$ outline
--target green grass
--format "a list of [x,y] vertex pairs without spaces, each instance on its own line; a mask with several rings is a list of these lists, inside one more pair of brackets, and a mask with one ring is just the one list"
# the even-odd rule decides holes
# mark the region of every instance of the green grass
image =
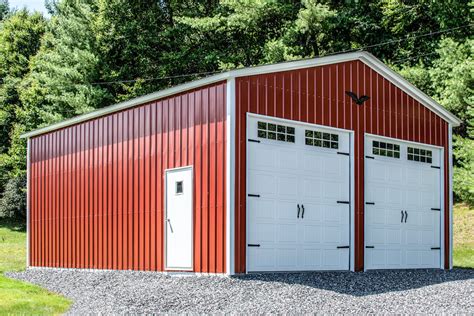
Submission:
[[474,268],[474,210],[466,205],[462,204],[456,204],[454,207],[453,219],[454,223],[454,228],[453,241],[454,245],[453,260],[453,264],[455,267],[468,268]]
[[48,314],[60,314],[65,312],[70,307],[71,301],[57,294],[55,294],[42,288],[28,283],[10,279],[2,275],[7,271],[20,271],[25,269],[26,261],[26,234],[24,229],[18,223],[0,220],[0,315],[4,315],[33,314],[37,315]]

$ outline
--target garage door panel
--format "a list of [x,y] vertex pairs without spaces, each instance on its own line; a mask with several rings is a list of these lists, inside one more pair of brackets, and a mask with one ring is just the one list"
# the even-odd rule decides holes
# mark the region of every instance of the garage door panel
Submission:
[[[256,143],[249,143],[247,164],[249,169],[264,170],[273,171],[277,166],[276,159],[277,155],[275,153],[275,148],[269,147],[260,146]],[[254,148],[258,147],[258,155]]]
[[348,236],[345,231],[341,230],[341,226],[340,225],[334,226],[329,226],[325,225],[323,229],[323,242],[328,245],[331,244],[335,246],[336,247],[339,245],[344,245],[348,243]]
[[296,204],[297,204],[295,200],[276,200],[275,203],[275,207],[273,210],[274,215],[277,222],[290,222],[295,223],[297,219],[297,209]]
[[302,270],[311,270],[320,269],[322,265],[321,263],[323,254],[320,248],[304,248],[300,251],[303,257],[303,263]]
[[280,248],[276,249],[276,266],[284,271],[288,271],[296,269],[298,265],[298,256],[297,249],[295,248],[291,248],[287,247],[289,248]]
[[248,215],[250,220],[255,221],[262,219],[263,220],[271,220],[275,217],[276,201],[274,200],[259,198],[254,198],[249,200],[248,205]]
[[310,173],[311,174],[315,176],[319,176],[323,174],[323,157],[322,157],[316,153],[305,153],[301,155],[301,156],[303,160],[302,167],[304,172]]
[[304,224],[302,229],[303,231],[303,237],[302,242],[305,244],[310,244],[321,243],[323,239],[323,229],[321,224]]
[[323,214],[323,218],[325,223],[329,224],[338,223],[341,227],[341,228],[348,224],[349,217],[348,215],[349,211],[349,207],[347,205],[343,204],[335,204],[331,205],[322,205],[322,207],[326,210]]
[[273,175],[267,173],[254,171],[250,173],[249,178],[248,193],[257,193],[262,196],[269,197],[274,196],[278,194],[277,187],[277,178]]
[[255,229],[252,229],[249,233],[248,238],[249,236],[249,243],[274,243],[275,241],[276,231],[276,227],[273,221],[263,222],[259,221],[261,222],[255,222]]
[[304,197],[310,199],[318,199],[318,200],[322,198],[323,183],[320,179],[310,178],[304,178],[302,179],[303,191]]
[[[298,156],[296,155],[294,150],[280,149],[276,156],[278,161],[277,168],[280,170],[296,170],[298,167]],[[274,168],[273,171],[275,170]]]
[[277,225],[276,224],[277,229],[276,240],[277,240],[279,244],[290,243],[295,244],[298,240],[298,230],[297,225],[296,223],[290,224],[291,223],[287,223],[283,224],[281,223]]
[[278,177],[277,178],[277,193],[279,197],[286,198],[290,198],[297,199],[298,193],[298,186],[299,182],[297,176],[280,176]]
[[[374,137],[366,137],[366,153],[375,159],[366,159],[365,164],[366,181],[365,186],[366,200],[376,205],[365,205],[365,244],[371,247],[366,249],[366,260],[365,264],[367,269],[395,268],[425,268],[440,267],[440,251],[432,248],[440,246],[440,224],[441,220],[440,211],[434,210],[441,205],[440,189],[441,179],[441,170],[437,168],[431,168],[431,164],[420,160],[408,160],[408,147],[416,148],[424,146],[396,140],[384,139],[379,142],[384,142],[396,144],[400,150],[398,156],[382,157],[376,150],[372,150],[372,141],[379,139]],[[430,149],[433,154],[433,162],[440,151],[436,149]]]

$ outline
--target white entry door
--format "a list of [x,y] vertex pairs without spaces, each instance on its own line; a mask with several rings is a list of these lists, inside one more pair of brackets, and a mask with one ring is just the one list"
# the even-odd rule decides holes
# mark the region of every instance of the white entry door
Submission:
[[350,250],[350,144],[350,133],[289,121],[281,121],[266,117],[248,115],[247,120],[247,249],[248,258],[247,266],[249,272],[262,271],[344,270],[349,270]]
[[165,267],[169,270],[193,270],[193,178],[192,167],[186,167],[168,170],[167,169],[165,178],[166,188],[166,206],[164,222],[165,228],[165,254]]
[[365,148],[365,255],[366,261],[364,266],[368,269],[440,268],[441,263],[441,195],[441,150],[435,147],[389,139],[367,136]]

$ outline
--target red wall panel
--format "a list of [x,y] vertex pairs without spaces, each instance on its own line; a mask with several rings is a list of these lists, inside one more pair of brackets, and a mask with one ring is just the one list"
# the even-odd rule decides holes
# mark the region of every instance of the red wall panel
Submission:
[[190,165],[194,165],[194,267],[196,272],[225,273],[225,188],[226,82],[220,82],[92,120],[32,138],[30,148],[30,266],[114,269],[163,270],[163,251],[164,173],[166,169]]
[[[434,113],[422,105],[386,79],[360,61],[348,62],[306,69],[236,78],[236,173],[235,184],[235,268],[237,273],[245,272],[246,252],[246,187],[246,113],[253,113],[353,130],[355,138],[355,252],[355,266],[357,270],[363,269],[364,221],[364,134],[369,133],[406,140],[420,142],[444,147],[445,156],[444,161],[445,236],[449,236],[448,149],[448,124]],[[355,92],[358,96],[367,95],[371,98],[361,106],[356,105],[344,92],[348,90]],[[448,267],[449,257],[449,238],[445,238],[445,266]]]

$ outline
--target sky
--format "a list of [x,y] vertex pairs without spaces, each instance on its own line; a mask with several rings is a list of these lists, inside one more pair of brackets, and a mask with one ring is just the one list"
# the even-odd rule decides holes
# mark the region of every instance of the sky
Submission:
[[31,11],[39,11],[45,14],[46,15],[48,14],[46,9],[44,5],[44,0],[8,0],[10,8],[16,8],[20,9],[24,7],[25,7]]

